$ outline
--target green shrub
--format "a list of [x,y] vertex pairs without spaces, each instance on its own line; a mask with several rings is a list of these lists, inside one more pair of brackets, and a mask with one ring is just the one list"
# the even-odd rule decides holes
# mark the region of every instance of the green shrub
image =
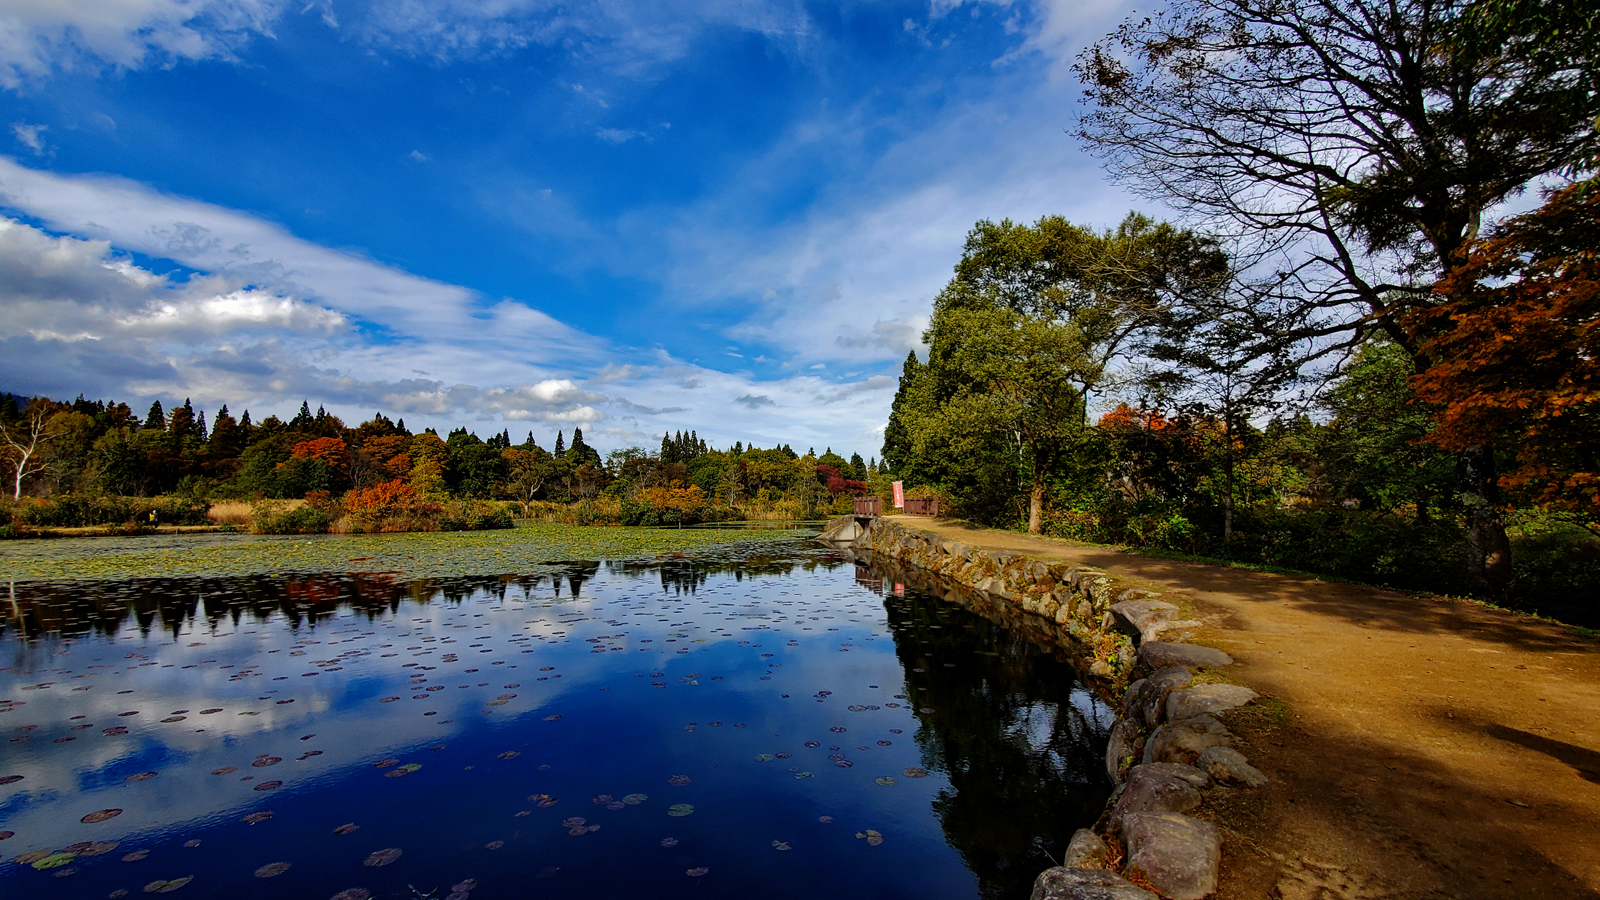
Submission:
[[287,509],[281,504],[269,502],[258,503],[252,512],[251,531],[257,534],[321,534],[329,532],[331,522],[326,511],[309,506]]

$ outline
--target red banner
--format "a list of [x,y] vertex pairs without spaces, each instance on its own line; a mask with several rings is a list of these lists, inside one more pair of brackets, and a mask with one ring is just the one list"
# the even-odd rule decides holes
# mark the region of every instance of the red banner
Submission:
[[904,508],[905,504],[904,490],[902,481],[896,481],[892,483],[894,504],[895,508]]

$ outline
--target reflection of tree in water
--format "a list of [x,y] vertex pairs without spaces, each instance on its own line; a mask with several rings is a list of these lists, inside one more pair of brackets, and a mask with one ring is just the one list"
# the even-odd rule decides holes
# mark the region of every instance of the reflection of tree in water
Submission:
[[754,549],[744,550],[736,549],[692,555],[674,554],[649,562],[625,560],[607,563],[608,572],[634,577],[644,576],[654,571],[659,573],[663,591],[675,594],[696,593],[713,574],[732,574],[736,581],[755,576],[787,576],[798,570],[809,573],[821,569],[830,571],[847,563],[845,557],[834,551],[800,545],[785,547],[759,545]]
[[[5,588],[7,602],[0,616],[0,637],[12,632],[26,639],[52,634],[68,638],[92,634],[114,636],[131,622],[143,637],[160,631],[176,636],[184,631],[213,630],[226,619],[237,627],[247,611],[259,621],[281,615],[293,629],[324,620],[347,608],[363,613],[370,619],[395,611],[403,601],[459,604],[475,596],[530,601],[553,597],[557,601],[579,599],[586,583],[600,572],[601,562],[577,561],[543,565],[532,573],[400,581],[383,573],[318,573],[54,582],[10,582]],[[728,572],[743,575],[786,575],[798,568],[808,571],[845,564],[839,554],[790,542],[789,548],[764,542],[745,549],[690,556],[676,555],[655,561],[606,563],[607,573],[637,578],[658,570],[664,590],[693,593],[713,574]]]
[[908,683],[907,702],[915,709],[923,727],[917,734],[926,769],[945,772],[952,786],[933,803],[949,842],[977,876],[983,897],[1028,897],[1037,873],[1059,859],[1073,831],[1093,824],[1111,791],[1102,765],[1110,711],[1079,686],[1073,668],[997,623],[911,588],[897,598],[891,574],[884,605]]
[[94,634],[114,636],[131,621],[142,637],[161,630],[175,636],[184,631],[212,631],[225,620],[237,627],[247,612],[259,621],[280,615],[292,629],[331,618],[342,609],[351,609],[373,618],[396,611],[404,600],[424,603],[437,599],[457,605],[472,597],[486,595],[501,602],[510,597],[530,600],[548,590],[558,599],[579,596],[583,583],[598,571],[599,563],[566,563],[548,573],[399,581],[381,574],[299,574],[130,579],[124,581],[10,582],[4,619],[0,623],[0,637],[11,631],[29,639],[48,634],[72,637]]

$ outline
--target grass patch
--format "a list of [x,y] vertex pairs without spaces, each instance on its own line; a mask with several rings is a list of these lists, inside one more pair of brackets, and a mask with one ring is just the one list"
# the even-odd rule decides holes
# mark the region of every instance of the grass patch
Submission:
[[13,541],[0,545],[0,571],[13,580],[65,580],[327,572],[391,573],[402,579],[519,573],[552,562],[653,557],[730,545],[788,539],[811,531],[626,528],[528,524],[505,530],[358,535],[252,536],[218,534],[91,538],[67,541]]
[[1597,642],[1600,642],[1600,630],[1578,626],[1571,629],[1571,633],[1575,636],[1579,638]]
[[1225,712],[1221,716],[1228,725],[1238,731],[1256,734],[1267,734],[1288,726],[1293,718],[1292,708],[1283,701],[1276,698],[1262,696],[1257,698],[1249,704]]

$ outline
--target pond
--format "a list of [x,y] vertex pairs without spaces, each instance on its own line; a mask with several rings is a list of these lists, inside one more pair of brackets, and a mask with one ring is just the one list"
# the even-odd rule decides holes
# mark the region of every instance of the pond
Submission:
[[101,898],[168,892],[192,896],[341,898],[660,897],[1023,897],[1077,828],[1092,824],[1109,794],[1101,757],[1112,712],[1078,683],[1071,667],[971,611],[923,594],[803,538],[743,543],[652,561],[566,563],[519,575],[424,580],[328,572],[10,583],[0,659],[0,895]]

